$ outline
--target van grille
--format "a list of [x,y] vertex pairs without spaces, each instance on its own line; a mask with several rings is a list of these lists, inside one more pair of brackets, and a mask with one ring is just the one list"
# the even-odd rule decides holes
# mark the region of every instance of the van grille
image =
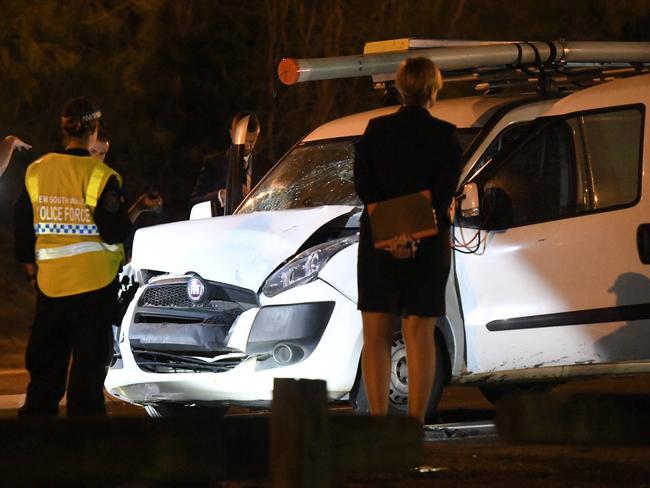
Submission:
[[230,285],[210,281],[206,282],[208,301],[200,304],[193,303],[187,295],[187,277],[146,285],[137,305],[142,307],[179,308],[191,308],[222,309],[225,302],[236,303],[244,309],[259,305],[256,293],[250,290]]
[[239,351],[228,348],[226,344],[227,332],[239,315],[246,310],[258,305],[256,293],[247,289],[205,280],[207,301],[192,303],[187,295],[188,276],[159,279],[144,286],[132,318],[129,339],[134,359],[140,369],[154,373],[217,373],[227,371],[235,367],[248,357]]
[[245,360],[248,356],[243,355],[239,356],[232,356],[211,362],[204,361],[193,357],[183,356],[160,352],[147,351],[134,349],[132,352],[137,365],[141,369],[148,372],[157,373],[218,373],[228,371],[234,368]]
[[193,307],[194,304],[190,301],[187,295],[187,288],[186,284],[166,284],[168,285],[148,286],[143,293],[140,299],[140,306],[163,307]]

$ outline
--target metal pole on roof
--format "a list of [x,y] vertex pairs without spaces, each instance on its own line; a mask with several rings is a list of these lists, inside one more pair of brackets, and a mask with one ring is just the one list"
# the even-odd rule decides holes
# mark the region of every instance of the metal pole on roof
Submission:
[[539,62],[546,64],[555,62],[570,63],[650,63],[650,42],[568,41],[540,42],[536,41],[470,46],[451,46],[337,57],[301,59],[285,58],[278,64],[278,76],[283,83],[288,85],[308,81],[368,76],[395,72],[403,59],[416,56],[428,57],[438,65],[442,71],[461,70],[486,66],[500,66],[512,64],[532,64]]

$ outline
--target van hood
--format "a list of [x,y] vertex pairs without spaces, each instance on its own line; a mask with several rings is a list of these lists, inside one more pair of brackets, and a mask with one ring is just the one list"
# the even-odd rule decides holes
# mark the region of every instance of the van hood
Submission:
[[323,206],[313,208],[253,213],[179,222],[140,229],[135,235],[131,265],[136,269],[147,269],[180,274],[196,272],[203,278],[246,288],[257,292],[267,277],[283,262],[294,255],[303,243],[318,229],[334,219],[352,211],[353,206]]

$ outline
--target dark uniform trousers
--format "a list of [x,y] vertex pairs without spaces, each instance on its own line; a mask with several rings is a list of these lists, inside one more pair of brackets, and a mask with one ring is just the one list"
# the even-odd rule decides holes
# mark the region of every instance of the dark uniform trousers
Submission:
[[112,283],[101,289],[71,296],[51,298],[38,291],[36,315],[26,353],[26,366],[30,376],[25,404],[19,411],[20,417],[57,415],[59,403],[65,393],[69,362],[72,356],[67,392],[67,412],[69,416],[82,415],[102,415],[106,413],[103,394],[103,386],[112,345],[112,322],[115,314],[118,285],[116,278]]

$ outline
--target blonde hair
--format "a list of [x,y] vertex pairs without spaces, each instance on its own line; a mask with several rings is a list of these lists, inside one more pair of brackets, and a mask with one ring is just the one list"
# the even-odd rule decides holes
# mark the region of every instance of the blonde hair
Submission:
[[425,105],[428,100],[432,99],[443,86],[442,76],[439,67],[429,59],[424,57],[407,58],[401,62],[396,74],[396,86],[405,105],[416,105],[420,106]]

